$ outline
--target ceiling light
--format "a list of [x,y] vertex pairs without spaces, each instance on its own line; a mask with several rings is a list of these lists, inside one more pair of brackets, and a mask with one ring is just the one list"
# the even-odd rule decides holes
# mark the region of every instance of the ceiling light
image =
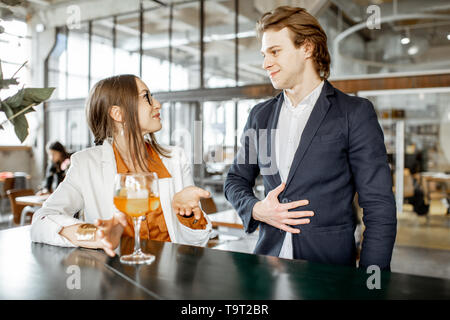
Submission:
[[405,45],[410,43],[410,38],[406,36],[402,37],[400,41],[402,45]]
[[450,33],[448,34],[447,35],[447,39],[450,40]]
[[45,26],[41,23],[37,24],[35,28],[37,33],[43,32],[45,30]]
[[402,45],[406,45],[410,43],[411,42],[410,37],[410,31],[408,27],[401,32],[401,37],[400,41]]
[[419,50],[417,46],[412,46],[408,49],[408,53],[409,55],[413,55],[417,54],[417,53]]

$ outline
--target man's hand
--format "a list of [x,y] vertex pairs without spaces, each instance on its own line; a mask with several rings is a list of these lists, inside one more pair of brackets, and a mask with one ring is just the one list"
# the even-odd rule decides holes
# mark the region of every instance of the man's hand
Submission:
[[109,256],[114,257],[115,255],[115,250],[120,243],[121,236],[125,227],[127,226],[127,220],[125,214],[119,212],[115,212],[112,219],[106,220],[97,219],[93,224],[97,227],[96,236],[96,241],[101,249],[103,249]]
[[294,211],[288,212],[289,209],[293,209],[302,206],[306,205],[310,202],[307,200],[300,200],[288,203],[280,203],[278,200],[278,195],[285,189],[285,184],[283,183],[276,188],[269,192],[264,200],[258,202],[254,205],[252,213],[253,218],[285,231],[293,233],[300,233],[300,230],[295,228],[290,227],[290,225],[310,224],[310,219],[300,219],[298,218],[310,217],[314,215],[314,211]]
[[198,220],[202,217],[202,211],[199,205],[200,198],[208,198],[211,196],[209,192],[203,189],[193,186],[189,186],[174,195],[172,202],[172,207],[175,213],[179,214],[182,216],[189,216],[194,212],[195,219]]

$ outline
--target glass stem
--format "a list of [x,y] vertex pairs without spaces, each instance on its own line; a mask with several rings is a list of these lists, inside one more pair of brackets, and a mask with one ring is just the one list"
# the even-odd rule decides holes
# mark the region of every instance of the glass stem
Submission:
[[134,255],[138,254],[142,254],[140,243],[140,231],[141,221],[141,217],[133,217],[135,238]]

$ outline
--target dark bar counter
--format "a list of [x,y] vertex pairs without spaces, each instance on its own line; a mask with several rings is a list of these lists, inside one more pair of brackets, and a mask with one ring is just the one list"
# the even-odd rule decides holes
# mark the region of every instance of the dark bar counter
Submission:
[[[132,266],[121,264],[118,256],[110,258],[100,250],[94,250],[79,248],[66,248],[30,242],[30,226],[0,231],[0,299],[192,299],[247,300],[296,299],[450,299],[450,280],[381,271],[381,289],[368,289],[367,279],[372,275],[355,268],[313,263],[300,260],[290,260],[273,257],[233,252],[153,241],[142,241],[143,251],[154,254],[157,260],[150,265]],[[132,251],[133,239],[123,238],[121,245],[121,253],[128,253]],[[79,288],[74,287],[74,277],[79,274]]]

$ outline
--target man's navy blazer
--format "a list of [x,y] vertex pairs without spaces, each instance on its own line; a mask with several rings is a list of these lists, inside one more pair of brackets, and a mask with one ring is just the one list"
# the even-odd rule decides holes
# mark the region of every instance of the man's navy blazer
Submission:
[[[383,135],[372,103],[366,99],[345,94],[332,86],[327,80],[304,129],[289,172],[284,191],[279,196],[279,201],[283,203],[306,199],[310,201],[308,205],[292,209],[299,211],[312,210],[315,214],[306,225],[292,226],[302,231],[293,235],[293,258],[325,263],[356,266],[356,251],[354,233],[356,225],[352,205],[355,193],[358,192],[359,204],[363,210],[363,219],[365,226],[359,266],[377,265],[382,269],[390,270],[390,263],[396,235],[396,208],[392,187],[392,182]],[[275,97],[257,105],[250,112],[241,140],[242,145],[229,171],[224,186],[225,195],[240,215],[247,233],[254,232],[259,226],[259,236],[254,253],[275,256],[279,255],[285,236],[285,231],[252,219],[252,208],[258,200],[255,196],[253,190],[257,176],[261,174],[263,178],[265,195],[282,183],[276,164],[274,139],[284,95],[281,93]]]

